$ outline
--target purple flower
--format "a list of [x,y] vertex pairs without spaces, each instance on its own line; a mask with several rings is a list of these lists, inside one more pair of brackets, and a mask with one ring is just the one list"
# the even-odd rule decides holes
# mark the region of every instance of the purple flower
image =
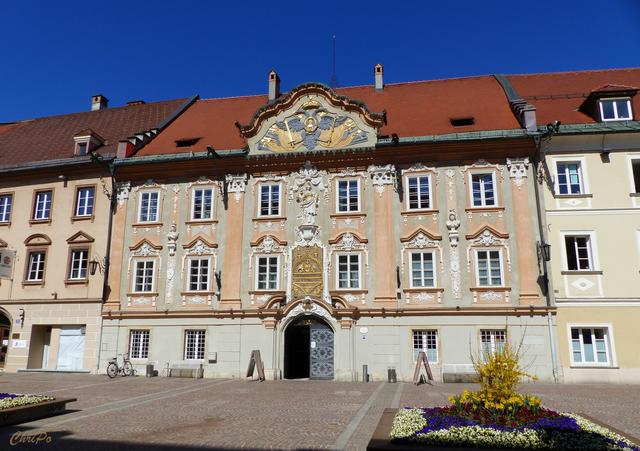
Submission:
[[10,398],[10,399],[18,397],[23,395],[14,394],[10,393],[0,393],[0,400],[3,399]]

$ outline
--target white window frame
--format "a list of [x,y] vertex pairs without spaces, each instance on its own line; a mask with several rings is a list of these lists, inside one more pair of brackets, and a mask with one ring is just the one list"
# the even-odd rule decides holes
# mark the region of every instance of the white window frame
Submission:
[[[264,254],[260,255],[255,255],[255,291],[276,291],[280,290],[281,280],[280,282],[281,274],[281,256],[277,254]],[[271,274],[269,270],[270,265],[268,258],[276,258],[276,288],[269,288],[269,277]],[[262,258],[267,258],[266,273],[266,288],[259,288],[260,260]]]
[[[631,100],[629,97],[615,97],[611,98],[603,98],[599,99],[598,103],[599,107],[600,117],[603,122],[618,121],[633,120],[633,112]],[[614,112],[615,118],[604,118],[603,102],[613,101]],[[628,110],[630,117],[620,117],[618,114],[617,101],[626,101]]]
[[[187,284],[186,291],[191,292],[206,292],[210,291],[211,284],[212,262],[212,258],[209,256],[189,256],[187,263]],[[206,289],[201,289],[193,290],[191,287],[191,276],[192,266],[194,261],[206,260],[208,268],[207,273]],[[200,263],[199,266],[198,272],[200,275]],[[200,282],[197,283],[200,285]]]
[[576,231],[560,231],[562,251],[562,260],[564,271],[575,271],[568,269],[568,258],[567,260],[565,241],[567,236],[589,236],[590,250],[590,258],[593,268],[588,270],[576,270],[579,271],[600,271],[599,261],[597,253],[597,240],[595,231],[576,230]]
[[[89,252],[89,248],[78,248],[76,249],[71,249],[69,268],[68,280],[76,281],[81,280],[88,280]],[[81,266],[77,267],[78,275],[74,278],[74,272],[75,270],[74,265],[76,261],[82,263],[83,259],[76,259],[76,253],[86,253],[86,257],[84,260],[84,268]],[[83,269],[84,269],[84,276],[79,276]]]
[[[155,293],[156,287],[157,260],[152,258],[142,259],[138,258],[133,261],[134,268],[133,272],[132,283],[132,293]],[[153,265],[151,285],[151,290],[142,290],[140,291],[136,290],[136,284],[138,269],[138,263],[152,263]],[[146,284],[143,280],[143,286]]]
[[[343,178],[341,179],[337,179],[335,187],[336,195],[335,201],[336,203],[336,213],[348,214],[352,212],[352,214],[361,212],[362,209],[361,188],[360,178]],[[355,182],[357,186],[357,210],[350,210],[348,209],[344,211],[340,210],[340,182],[345,182],[350,183]],[[350,206],[349,189],[347,189],[347,208],[351,207]]]
[[[145,360],[149,358],[150,342],[150,329],[131,329],[129,332],[129,358],[137,360]],[[134,348],[134,335],[139,335],[139,338],[137,340],[137,345],[135,350]]]
[[[214,188],[209,186],[194,186],[191,190],[191,198],[190,221],[209,221],[213,220],[214,216],[215,192]],[[210,207],[209,217],[205,218],[195,218],[195,209],[196,191],[200,190],[203,191],[203,200],[204,200],[204,191],[211,191],[211,209]],[[203,201],[201,211],[201,215],[204,211],[204,205],[205,205]]]
[[[46,265],[46,251],[42,250],[37,250],[28,252],[28,261],[27,274],[26,281],[31,282],[43,282],[45,273]],[[34,264],[33,256],[36,254],[40,254],[42,257],[38,259],[37,266],[39,267],[34,270],[32,265]],[[31,278],[33,271],[36,275],[41,272],[41,278]]]
[[[414,211],[429,210],[433,209],[433,190],[432,177],[431,173],[414,173],[405,175],[405,186],[406,188],[405,199],[406,211]],[[410,204],[409,179],[414,178],[418,179],[427,177],[428,193],[429,193],[428,200],[428,207],[422,207],[412,208]],[[420,185],[418,181],[418,194]],[[418,202],[420,202],[420,196],[418,195]]]
[[[206,353],[206,329],[186,329],[184,332],[184,351],[183,356],[185,361],[199,361],[204,360]],[[195,357],[188,357],[188,351],[189,341],[188,336],[192,333],[195,338],[193,349]],[[201,346],[202,357],[198,356]]]
[[[412,360],[414,362],[416,362],[418,352],[424,351],[430,364],[439,364],[439,334],[437,329],[411,329]],[[435,340],[435,352],[436,360],[432,361],[429,357],[428,351],[428,347],[426,348],[421,347],[416,349],[416,332],[427,332],[422,336],[427,338],[427,342],[428,340],[429,333],[433,333]],[[420,339],[424,344],[424,337]]]
[[[568,350],[569,350],[571,366],[578,367],[601,367],[605,368],[618,366],[617,361],[614,338],[614,332],[612,324],[608,323],[569,323],[567,326]],[[574,361],[572,335],[572,329],[606,329],[606,335],[605,342],[608,360],[606,363],[594,362],[578,362]],[[581,355],[584,359],[584,343],[581,339]],[[582,331],[580,331],[580,336],[582,336]]]
[[0,193],[0,201],[6,199],[4,202],[0,203],[0,223],[9,223],[11,220],[11,215],[13,207],[13,193]]
[[[481,354],[484,356],[486,352],[493,353],[498,349],[498,345],[501,344],[503,347],[507,345],[507,333],[506,329],[480,329],[480,346]],[[503,340],[498,340],[497,334],[500,334],[502,339]],[[488,342],[484,341],[485,336],[488,336],[489,340]],[[486,343],[489,346],[485,346]]]
[[[335,253],[335,269],[336,267],[335,276],[335,285],[337,290],[349,291],[350,290],[358,290],[362,289],[363,285],[362,276],[362,257],[359,252],[351,253]],[[348,260],[348,266],[352,265],[351,257],[357,257],[358,273],[358,286],[352,286],[350,277],[347,278],[348,283],[349,287],[340,287],[340,263],[339,261],[341,256],[347,256]],[[350,273],[350,268],[347,272]]]
[[[283,189],[281,183],[270,183],[267,182],[263,183],[259,183],[258,188],[258,194],[257,205],[258,203],[257,213],[258,217],[278,217],[282,215],[282,193]],[[263,188],[269,188],[268,207],[269,214],[262,214],[262,192]],[[272,190],[276,185],[278,188],[278,210],[276,214],[271,214],[272,206]]]
[[[493,169],[488,171],[479,171],[469,172],[469,184],[470,204],[470,208],[494,208],[499,206],[498,186],[497,183],[496,173]],[[494,194],[494,203],[491,205],[487,205],[486,200],[486,196],[484,192],[484,185],[481,185],[481,205],[474,205],[473,180],[473,176],[482,175],[487,175],[491,174]]]
[[[481,288],[488,287],[504,287],[505,284],[504,257],[503,248],[474,248],[475,275],[476,277],[476,286]],[[488,267],[488,279],[490,284],[486,285],[481,285],[480,282],[479,267],[479,263],[478,252],[491,252],[495,251],[499,253],[500,267],[500,273],[501,283],[497,285],[491,284],[491,279],[492,279],[490,269],[491,271],[490,264]]]
[[[77,188],[76,193],[76,200],[75,217],[89,217],[93,216],[94,211],[95,207],[95,193],[96,191],[94,186],[82,186]],[[91,192],[91,196],[81,197],[81,193],[85,190]],[[91,209],[91,213],[86,213],[89,208]],[[85,213],[81,213],[81,209],[83,209]],[[84,203],[82,206],[81,204],[84,198]]]
[[[410,288],[433,288],[437,287],[437,275],[436,254],[436,250],[409,250],[409,272]],[[424,285],[418,286],[414,285],[413,272],[413,254],[431,254],[432,258],[433,285]],[[421,278],[424,283],[424,258],[421,258],[421,271],[422,273]]]
[[[138,212],[138,223],[155,223],[159,222],[161,211],[160,213],[161,194],[159,190],[151,190],[149,191],[142,191],[139,193]],[[154,219],[150,219],[149,214],[147,219],[143,219],[143,215],[142,206],[144,196],[154,194],[154,192],[157,196],[156,214]],[[151,197],[148,198],[151,199]]]
[[[555,157],[552,159],[554,175],[554,193],[558,196],[575,196],[586,195],[590,193],[588,174],[588,170],[585,158],[580,156],[568,156],[566,157]],[[559,186],[559,179],[558,164],[562,164],[575,163],[579,163],[580,178],[581,193],[564,194],[560,194]]]
[[636,191],[634,174],[633,171],[633,162],[637,160],[640,164],[640,155],[637,154],[627,155],[628,167],[628,169],[630,185],[630,193],[635,194],[640,194],[640,191]]
[[[53,206],[52,202],[53,194],[53,190],[42,190],[37,192],[36,191],[34,201],[33,220],[38,221],[43,220],[47,220],[51,219],[51,213]],[[46,194],[49,198],[48,203],[49,203],[49,207],[48,211],[39,209],[39,197]],[[47,202],[45,200],[44,204],[45,206]],[[44,216],[45,211],[48,213]]]

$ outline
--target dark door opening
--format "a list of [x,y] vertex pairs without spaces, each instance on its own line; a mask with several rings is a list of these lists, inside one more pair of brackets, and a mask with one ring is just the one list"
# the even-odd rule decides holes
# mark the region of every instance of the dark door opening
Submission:
[[284,378],[289,379],[333,379],[333,331],[323,320],[312,318],[302,318],[290,325],[285,331]]

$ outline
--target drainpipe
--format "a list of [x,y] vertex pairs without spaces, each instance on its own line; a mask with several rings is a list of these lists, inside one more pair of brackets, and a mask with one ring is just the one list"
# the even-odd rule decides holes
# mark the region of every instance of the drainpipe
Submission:
[[[548,311],[547,318],[550,342],[552,365],[552,373],[555,384],[559,382],[559,376],[556,337],[553,330],[552,315]],[[534,190],[536,202],[536,208],[540,241],[547,243],[547,238],[545,229],[546,223],[541,206],[541,198],[537,178],[537,174],[534,173]],[[558,127],[547,126],[547,132],[533,136],[534,141],[536,145],[536,153],[533,160],[534,164],[533,167],[535,172],[539,164],[544,164],[544,153],[542,149],[542,138],[549,138],[558,131]],[[542,261],[542,271],[546,289],[547,307],[555,306],[555,300],[552,281],[547,261],[543,256],[539,256]]]

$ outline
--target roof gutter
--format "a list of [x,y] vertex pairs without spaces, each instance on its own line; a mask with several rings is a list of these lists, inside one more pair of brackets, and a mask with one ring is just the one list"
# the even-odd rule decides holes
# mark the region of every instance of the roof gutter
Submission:
[[27,163],[13,166],[0,167],[0,173],[7,173],[18,172],[37,169],[43,169],[52,168],[60,166],[79,166],[91,163],[91,158],[87,156],[88,157],[77,157],[61,159]]

